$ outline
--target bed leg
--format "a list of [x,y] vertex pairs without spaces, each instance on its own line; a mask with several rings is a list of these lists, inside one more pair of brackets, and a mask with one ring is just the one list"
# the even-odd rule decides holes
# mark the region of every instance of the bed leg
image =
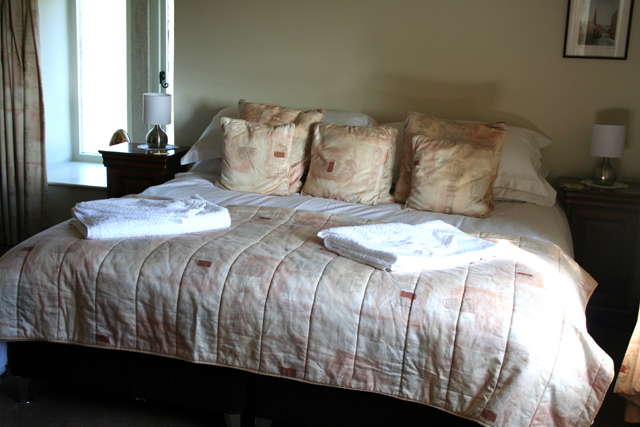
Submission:
[[226,425],[226,427],[241,427],[241,414],[230,414],[224,413],[224,417]]
[[15,401],[16,404],[21,405],[26,405],[30,403],[32,398],[28,394],[29,382],[28,378],[21,377],[17,377],[18,393],[18,397]]
[[272,421],[267,419],[256,417],[255,420],[255,427],[271,427]]

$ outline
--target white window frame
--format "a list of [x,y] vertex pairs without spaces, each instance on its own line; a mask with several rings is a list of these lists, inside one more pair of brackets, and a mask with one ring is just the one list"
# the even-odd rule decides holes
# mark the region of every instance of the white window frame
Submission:
[[[173,52],[173,29],[168,19],[172,19],[173,11],[173,0],[149,0],[149,34],[157,34],[157,37],[151,37],[148,44],[149,48],[148,50],[149,56],[148,61],[149,65],[148,80],[148,92],[153,92],[173,94],[173,85],[172,58],[169,57],[169,52]],[[173,141],[173,125],[167,125],[165,130],[169,137],[169,141]],[[168,86],[165,88],[160,83],[159,75],[161,71],[165,71],[165,82]],[[173,123],[173,98],[172,96],[171,122]]]
[[[173,60],[159,52],[166,52],[167,43],[172,39],[172,28],[168,28],[166,9],[163,5],[169,4],[169,9],[173,10],[173,0],[127,0],[127,70],[128,78],[127,99],[127,131],[133,142],[143,143],[149,127],[142,122],[142,93],[147,92],[159,92],[159,83],[158,76],[161,69],[165,70],[170,86],[166,92],[172,91],[173,85],[172,72],[165,65]],[[57,134],[52,137],[47,136],[47,141],[56,140],[55,147],[47,148],[48,154],[55,158],[54,164],[64,161],[102,163],[100,154],[80,154],[80,135],[78,63],[76,8],[75,0],[38,0],[40,11],[55,3],[57,9],[66,8],[66,38],[69,42],[64,55],[68,54],[68,101],[61,102],[57,97],[47,97],[47,80],[51,85],[58,84],[63,77],[58,72],[50,70],[46,63],[41,64],[45,94],[45,121],[55,122],[61,118],[56,112],[56,108],[69,108],[68,118],[69,124],[65,135]],[[108,91],[108,70],[105,70],[105,91]],[[162,37],[151,37],[150,34],[163,34]],[[49,24],[50,31],[60,31]],[[41,13],[40,21],[49,17]],[[47,73],[52,73],[48,80]],[[49,120],[47,112],[51,114]]]

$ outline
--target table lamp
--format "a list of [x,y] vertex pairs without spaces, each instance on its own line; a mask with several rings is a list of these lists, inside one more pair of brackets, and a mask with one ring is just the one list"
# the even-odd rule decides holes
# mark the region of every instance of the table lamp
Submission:
[[603,161],[595,168],[592,177],[593,183],[597,185],[610,186],[616,183],[617,176],[616,171],[609,161],[609,158],[618,158],[622,157],[625,142],[626,126],[622,125],[593,124],[591,147],[591,155],[600,157],[604,157]]
[[143,122],[154,126],[148,133],[146,137],[146,141],[149,148],[163,148],[167,147],[168,137],[160,125],[171,124],[171,95],[162,93],[143,93]]

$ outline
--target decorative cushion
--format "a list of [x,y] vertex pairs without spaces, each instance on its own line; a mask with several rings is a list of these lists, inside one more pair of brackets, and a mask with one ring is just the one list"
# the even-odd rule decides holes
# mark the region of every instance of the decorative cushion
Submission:
[[396,201],[405,203],[412,189],[413,151],[413,136],[418,135],[423,135],[439,139],[445,139],[455,142],[477,142],[482,143],[487,142],[500,145],[496,158],[492,159],[495,163],[492,175],[492,181],[485,197],[488,206],[491,206],[493,182],[496,176],[500,161],[501,152],[507,133],[507,125],[502,122],[490,124],[454,121],[442,119],[414,112],[407,112],[404,117],[404,132],[403,137],[404,153],[400,171],[400,176],[396,184],[394,196]]
[[492,186],[496,176],[498,164],[506,130],[506,125],[499,128],[493,128],[497,131],[482,135],[466,135],[470,138],[455,139],[463,134],[450,134],[454,139],[434,138],[423,135],[414,135],[413,140],[413,165],[410,194],[404,208],[426,211],[481,217],[488,216],[493,207],[491,203],[493,197]]
[[350,202],[372,205],[382,202],[393,202],[390,192],[397,131],[390,127],[366,127],[344,126],[326,123],[314,125],[311,152],[311,162],[308,176],[301,194],[335,199]]
[[300,191],[303,185],[303,179],[308,167],[310,157],[311,135],[310,129],[312,125],[321,121],[325,115],[325,111],[321,109],[316,110],[302,111],[270,104],[262,104],[252,103],[242,99],[238,104],[239,118],[243,120],[265,124],[270,126],[274,126],[286,123],[295,123],[295,131],[291,151],[290,163],[291,162],[289,181],[289,193],[296,193]]
[[224,189],[236,191],[285,196],[289,196],[289,180],[291,148],[295,129],[293,122],[273,127],[268,125],[223,117],[221,121],[224,144],[224,156],[220,178],[214,185]]

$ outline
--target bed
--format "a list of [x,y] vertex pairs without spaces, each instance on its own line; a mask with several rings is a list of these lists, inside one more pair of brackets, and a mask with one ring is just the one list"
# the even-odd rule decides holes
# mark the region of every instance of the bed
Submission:
[[[329,192],[316,195],[312,186],[291,187],[293,166],[285,169],[286,176],[275,179],[284,150],[280,138],[294,127],[269,123],[271,136],[280,143],[266,163],[270,179],[252,179],[251,184],[287,192],[282,196],[233,189],[242,179],[229,179],[219,147],[197,143],[186,161],[198,161],[191,171],[141,194],[147,197],[183,198],[196,194],[230,211],[232,227],[187,235],[97,240],[83,239],[69,222],[54,227],[13,248],[1,261],[0,339],[8,341],[11,372],[20,377],[65,380],[126,394],[301,425],[420,425],[443,422],[453,425],[516,426],[531,425],[591,425],[613,378],[613,363],[586,332],[585,307],[597,283],[573,261],[569,227],[540,166],[540,149],[547,143],[540,134],[511,129],[502,154],[483,143],[473,159],[488,156],[485,166],[497,170],[496,155],[501,158],[502,174],[491,177],[491,210],[474,215],[402,208],[409,204],[419,206],[429,195],[396,203],[367,203],[367,197],[388,197],[390,189],[367,185],[358,202],[348,200],[351,187],[328,190],[327,176],[314,170],[314,161],[327,171],[339,171],[340,164],[320,161],[312,149],[309,162],[298,174]],[[436,218],[478,237],[510,244],[509,254],[444,270],[384,272],[327,250],[316,233],[325,228],[389,222],[417,224]],[[406,122],[380,126],[359,114],[321,111],[332,122],[324,128],[332,135],[347,130],[357,141],[365,133],[379,139],[409,129]],[[375,157],[368,164],[388,165],[378,181],[401,182],[404,153],[382,151],[387,159]],[[215,117],[201,140],[206,140],[235,110],[227,109]],[[247,124],[232,121],[258,134],[260,117]],[[410,140],[432,147],[434,140],[414,135]],[[479,200],[472,206],[450,205],[477,214]],[[512,154],[516,160],[511,176],[506,172]],[[455,121],[456,129],[477,126]],[[524,143],[512,140],[522,134]],[[529,169],[529,181],[521,177]]]

